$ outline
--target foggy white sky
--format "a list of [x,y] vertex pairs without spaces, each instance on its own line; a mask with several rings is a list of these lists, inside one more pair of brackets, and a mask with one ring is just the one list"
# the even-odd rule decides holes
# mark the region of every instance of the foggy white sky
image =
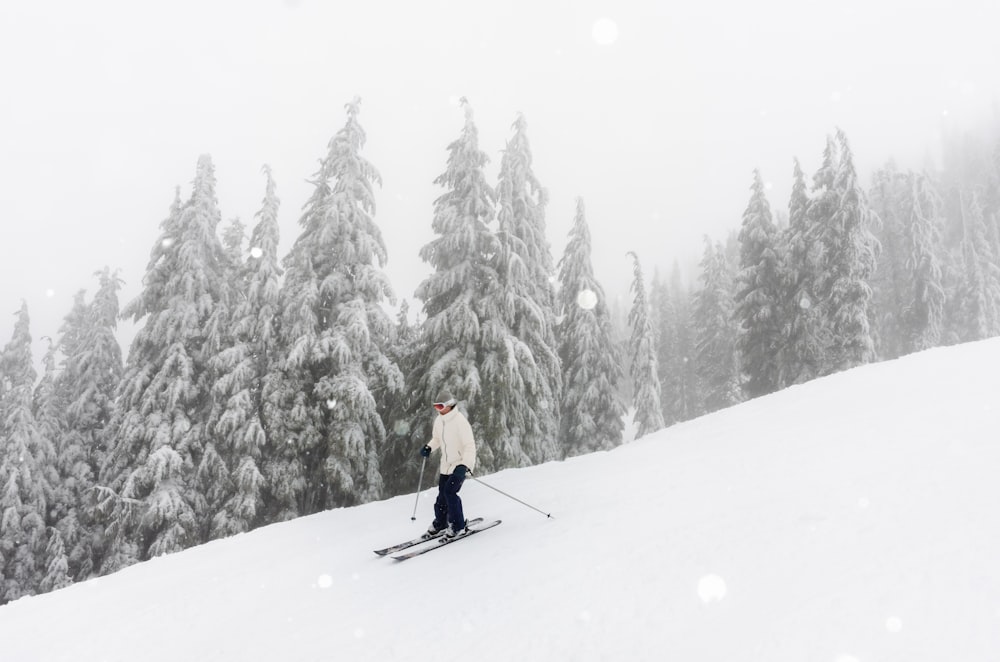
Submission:
[[361,120],[369,136],[366,155],[383,174],[376,218],[389,249],[388,273],[398,296],[409,298],[428,270],[416,253],[431,237],[432,200],[442,191],[431,183],[445,168],[446,146],[461,130],[460,95],[471,101],[493,181],[516,112],[526,114],[538,177],[549,190],[548,235],[556,260],[562,254],[578,194],[584,196],[594,240],[597,274],[610,294],[625,297],[631,274],[625,251],[637,250],[648,272],[698,261],[705,232],[717,239],[738,226],[755,166],[770,183],[772,207],[786,208],[794,155],[810,177],[818,166],[826,135],[839,126],[846,130],[864,176],[890,156],[914,168],[936,153],[942,128],[990,116],[998,91],[1000,3],[990,0],[843,0],[837,3],[788,0],[701,2],[547,0],[343,2],[313,0],[14,2],[0,3],[0,344],[8,341],[22,297],[30,305],[33,338],[55,334],[78,289],[96,290],[92,273],[106,265],[121,269],[123,305],[138,294],[152,244],[179,183],[186,198],[199,153],[214,158],[224,221],[238,215],[251,228],[265,189],[260,165],[271,163],[281,199],[282,256],[299,232],[298,219],[327,140],[344,124],[343,105],[357,94],[363,98]]

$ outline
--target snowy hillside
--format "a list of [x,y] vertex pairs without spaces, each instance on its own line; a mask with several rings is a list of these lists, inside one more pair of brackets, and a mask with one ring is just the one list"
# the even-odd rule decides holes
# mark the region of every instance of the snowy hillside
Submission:
[[130,568],[115,575],[0,608],[0,658],[5,662],[355,661],[714,660],[785,662],[986,661],[1000,658],[1000,339],[941,349],[844,373],[671,428],[607,453],[484,477],[485,481],[555,515],[550,520],[472,481],[463,490],[468,514],[503,518],[496,529],[404,563],[376,557],[371,550],[415,535],[428,524],[432,492],[421,494],[418,523],[410,522],[413,495],[273,526]]

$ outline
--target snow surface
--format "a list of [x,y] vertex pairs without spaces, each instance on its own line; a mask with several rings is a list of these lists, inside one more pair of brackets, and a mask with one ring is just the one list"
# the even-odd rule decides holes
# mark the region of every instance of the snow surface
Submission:
[[418,534],[430,520],[432,491],[420,494],[418,522],[410,522],[414,495],[298,519],[128,568],[118,574],[0,607],[0,658],[5,662],[353,661],[716,660],[779,662],[980,661],[1000,660],[1000,339],[930,351],[836,375],[676,426],[608,452],[485,477],[485,481],[555,515],[551,520],[471,481],[462,489],[469,514],[503,518],[501,527],[401,564],[370,551]]

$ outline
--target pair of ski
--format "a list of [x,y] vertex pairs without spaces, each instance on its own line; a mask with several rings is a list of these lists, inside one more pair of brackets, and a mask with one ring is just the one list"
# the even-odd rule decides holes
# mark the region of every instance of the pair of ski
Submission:
[[[425,534],[417,538],[382,549],[374,551],[377,555],[382,556],[392,555],[393,560],[401,561],[409,559],[443,547],[449,544],[453,543],[494,527],[500,524],[502,520],[496,520],[483,524],[483,518],[468,519],[466,530],[457,536],[449,538],[443,537],[443,531],[435,535]],[[401,554],[395,553],[430,542],[435,543],[420,547],[414,550]]]

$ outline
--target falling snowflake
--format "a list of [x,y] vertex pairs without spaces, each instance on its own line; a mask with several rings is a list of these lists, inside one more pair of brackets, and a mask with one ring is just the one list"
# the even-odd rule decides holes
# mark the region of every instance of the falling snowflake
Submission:
[[333,583],[333,578],[327,574],[323,574],[318,577],[317,584],[320,588],[326,589],[331,587]]
[[583,289],[578,294],[576,302],[583,310],[592,310],[596,305],[598,298],[595,292],[589,289]]
[[701,600],[705,603],[720,601],[725,598],[727,591],[726,583],[720,576],[713,574],[709,574],[700,579],[698,585],[698,594]]
[[592,37],[597,44],[604,46],[608,46],[613,44],[617,41],[619,34],[617,23],[613,20],[607,17],[603,17],[596,20],[592,26]]
[[263,253],[262,249],[259,247],[253,247],[250,251],[250,256],[256,259],[262,258]]

